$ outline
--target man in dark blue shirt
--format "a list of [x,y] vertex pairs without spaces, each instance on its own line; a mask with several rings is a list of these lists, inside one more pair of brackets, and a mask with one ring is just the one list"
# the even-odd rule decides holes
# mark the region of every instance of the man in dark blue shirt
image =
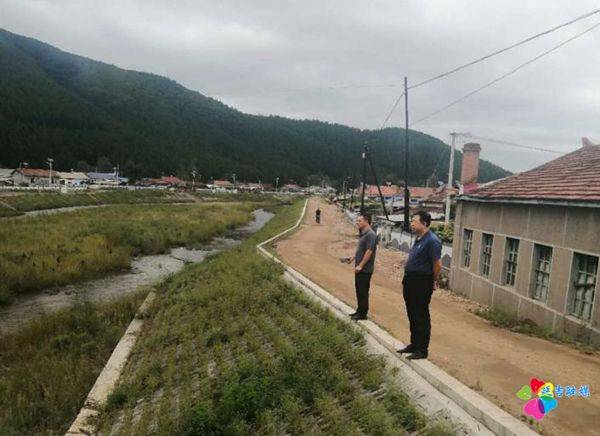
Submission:
[[431,331],[429,307],[433,290],[435,289],[441,270],[441,251],[442,245],[440,240],[429,228],[431,221],[430,213],[419,211],[413,215],[410,225],[412,230],[417,236],[410,251],[408,260],[405,266],[403,282],[403,293],[410,326],[411,342],[406,348],[397,351],[401,353],[412,353],[406,358],[411,359],[420,359],[427,358]]

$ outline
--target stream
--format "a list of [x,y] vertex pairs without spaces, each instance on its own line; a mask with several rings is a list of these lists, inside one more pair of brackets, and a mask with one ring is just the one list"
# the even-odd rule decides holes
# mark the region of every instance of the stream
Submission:
[[201,249],[193,249],[185,247],[178,247],[171,249],[169,253],[165,254],[142,256],[133,258],[131,262],[131,268],[125,272],[110,275],[102,278],[59,287],[55,287],[33,294],[16,297],[13,302],[4,307],[0,307],[0,335],[16,331],[21,325],[43,313],[50,312],[84,302],[100,302],[107,301],[132,292],[142,286],[150,285],[169,275],[180,271],[186,264],[202,262],[206,257],[239,245],[243,240],[263,227],[274,215],[262,209],[258,209],[252,212],[254,219],[249,223],[232,231],[226,237],[215,237],[209,242],[203,245]]

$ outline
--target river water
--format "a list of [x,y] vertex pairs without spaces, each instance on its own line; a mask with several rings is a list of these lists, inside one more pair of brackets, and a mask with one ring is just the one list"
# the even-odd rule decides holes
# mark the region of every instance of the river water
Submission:
[[0,335],[16,331],[24,323],[42,314],[58,310],[78,303],[107,301],[132,292],[141,286],[150,285],[171,274],[180,271],[186,264],[202,262],[206,257],[239,245],[246,238],[260,229],[272,218],[273,214],[261,208],[252,212],[254,219],[247,225],[237,228],[225,237],[216,237],[199,249],[192,249],[185,247],[173,248],[166,254],[143,256],[132,259],[131,268],[125,272],[115,274],[102,278],[65,286],[48,289],[35,294],[20,296],[7,306],[0,308]]

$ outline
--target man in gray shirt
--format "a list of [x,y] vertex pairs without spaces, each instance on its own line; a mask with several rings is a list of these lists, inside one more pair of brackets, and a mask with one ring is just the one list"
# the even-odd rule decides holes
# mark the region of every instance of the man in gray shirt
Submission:
[[369,296],[370,282],[374,267],[377,244],[377,235],[370,226],[371,220],[371,216],[362,213],[357,219],[357,226],[359,230],[359,240],[356,251],[355,256],[349,259],[350,263],[355,262],[355,287],[357,299],[357,308],[356,312],[350,315],[353,320],[366,320],[369,307]]

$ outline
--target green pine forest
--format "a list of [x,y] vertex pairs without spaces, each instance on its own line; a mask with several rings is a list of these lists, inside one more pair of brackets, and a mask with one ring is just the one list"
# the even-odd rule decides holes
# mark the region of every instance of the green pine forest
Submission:
[[[348,176],[360,176],[362,165],[360,157],[363,143],[368,141],[380,180],[399,182],[403,173],[404,130],[391,127],[382,131],[365,130],[314,120],[297,120],[276,116],[260,116],[243,113],[216,100],[186,88],[167,78],[151,74],[121,69],[115,66],[64,52],[45,43],[0,29],[0,166],[15,167],[24,161],[35,167],[42,167],[46,157],[53,157],[58,170],[107,170],[118,164],[123,175],[135,179],[148,176],[177,175],[188,180],[193,169],[204,179],[229,177],[235,172],[238,180],[272,182],[278,176],[281,183],[292,181],[303,185],[323,175],[336,182]],[[443,180],[448,170],[449,146],[430,135],[410,130],[410,184],[423,184],[433,175]],[[483,160],[480,167],[480,182],[507,176],[508,171]],[[460,174],[461,156],[458,152],[455,177]]]

